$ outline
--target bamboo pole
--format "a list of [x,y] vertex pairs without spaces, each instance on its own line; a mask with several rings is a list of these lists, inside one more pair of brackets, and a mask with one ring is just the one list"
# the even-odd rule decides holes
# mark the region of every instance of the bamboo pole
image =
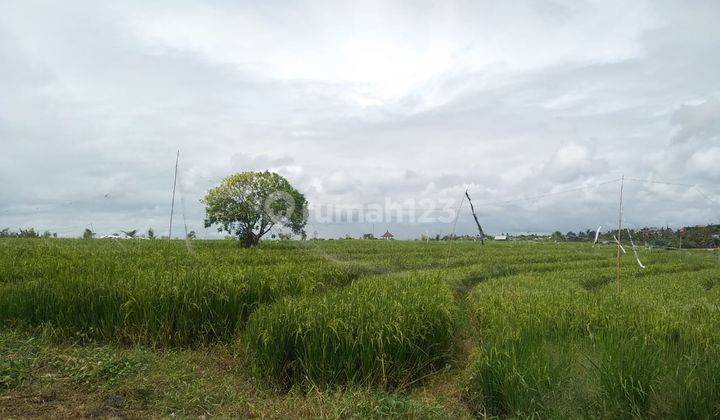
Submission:
[[171,206],[170,220],[169,227],[169,232],[168,239],[170,240],[172,236],[172,226],[174,209],[174,205],[176,188],[177,178],[177,174],[179,158],[179,149],[178,149],[176,157],[175,171],[174,178],[172,197]]
[[475,212],[474,207],[471,200],[467,190],[466,188],[465,195],[469,202],[472,214],[476,224],[479,232],[479,236],[482,244],[484,245],[484,241],[485,235],[483,230],[479,222]]
[[622,223],[622,215],[623,209],[622,204],[623,200],[624,174],[621,178],[620,194],[619,205],[618,230],[617,237],[617,245],[616,268],[616,282],[618,293],[621,289],[621,281],[620,277],[621,267],[621,247],[620,242]]

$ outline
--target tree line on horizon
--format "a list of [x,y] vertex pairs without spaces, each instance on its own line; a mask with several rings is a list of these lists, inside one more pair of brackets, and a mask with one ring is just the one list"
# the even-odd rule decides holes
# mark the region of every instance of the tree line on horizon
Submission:
[[[629,229],[635,244],[672,248],[720,248],[720,225],[711,225],[684,227],[676,230],[669,227],[656,228],[650,227],[645,227],[638,229]],[[502,233],[509,240],[533,240],[537,241],[548,240],[559,242],[593,242],[595,238],[595,230],[587,229],[564,233],[556,231],[549,235],[537,234],[522,234],[516,235]],[[57,233],[46,230],[41,232],[31,227],[16,231],[6,228],[0,230],[0,238],[58,238]],[[438,234],[431,236],[424,234],[414,240],[427,241],[476,240],[478,236],[468,235],[442,235]],[[119,231],[127,238],[135,239],[139,238],[148,239],[167,239],[167,236],[157,236],[151,227],[146,234],[142,234],[136,229]],[[599,233],[598,241],[602,243],[614,243],[614,238],[617,234],[616,228]],[[84,239],[91,239],[96,238],[97,234],[87,227],[80,237]],[[272,239],[287,240],[292,239],[292,235],[285,233],[271,235]],[[357,239],[364,240],[375,240],[380,239],[371,234],[363,234]],[[629,242],[629,238],[626,234],[627,230],[623,230],[620,240],[624,242]],[[350,235],[343,235],[336,240],[352,240],[356,238]],[[186,239],[196,239],[195,231],[189,231]],[[314,237],[310,240],[332,240],[336,238],[322,238]],[[305,235],[301,235],[299,239],[304,240],[308,239]],[[493,240],[493,236],[489,236],[484,239]]]

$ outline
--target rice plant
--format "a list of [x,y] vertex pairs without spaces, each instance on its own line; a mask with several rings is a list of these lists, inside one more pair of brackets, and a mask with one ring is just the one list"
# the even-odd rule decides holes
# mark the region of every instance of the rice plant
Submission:
[[384,387],[406,385],[431,373],[446,361],[453,335],[456,309],[450,289],[436,276],[398,275],[362,279],[345,288],[310,298],[289,298],[260,309],[251,316],[245,332],[245,339],[258,376],[271,379],[276,383],[285,387],[295,383],[309,383],[321,386],[350,383],[378,384]]
[[699,260],[684,262],[666,260],[657,262],[653,274],[627,269],[622,291],[618,293],[614,283],[608,284],[604,268],[566,269],[559,265],[555,271],[530,272],[480,283],[469,296],[472,317],[477,331],[480,349],[469,369],[466,397],[475,412],[483,415],[558,417],[578,416],[583,417],[716,417],[720,412],[717,396],[720,388],[707,374],[720,370],[719,296],[705,285],[720,274],[720,268]]
[[[50,331],[58,337],[80,342],[98,340],[125,345],[188,346],[210,342],[235,343],[246,348],[241,366],[251,366],[257,378],[277,386],[362,387],[404,390],[421,386],[439,373],[461,376],[463,401],[475,415],[518,417],[703,418],[720,416],[720,308],[720,264],[706,251],[679,253],[667,251],[641,251],[646,270],[637,267],[631,254],[622,258],[622,290],[616,288],[613,246],[542,243],[493,243],[482,247],[474,243],[350,241],[267,242],[254,249],[241,249],[226,241],[195,241],[192,253],[179,241],[113,241],[109,240],[0,239],[0,321],[6,330]],[[18,387],[29,373],[25,367],[8,362],[3,367],[6,387]],[[463,371],[444,370],[449,360]]]
[[14,239],[0,242],[0,272],[5,273],[0,288],[0,320],[33,326],[48,325],[66,336],[158,345],[189,345],[198,342],[229,340],[241,329],[250,313],[259,306],[284,296],[310,294],[347,283],[359,274],[310,256],[268,248],[260,250],[238,250],[230,244],[197,243],[197,254],[189,254],[181,243],[142,242],[120,243],[109,241],[37,241]]

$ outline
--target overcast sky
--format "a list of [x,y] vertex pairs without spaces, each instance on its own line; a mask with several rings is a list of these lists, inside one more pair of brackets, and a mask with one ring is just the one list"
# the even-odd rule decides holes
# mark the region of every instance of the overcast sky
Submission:
[[[202,228],[204,210],[199,201],[205,191],[231,172],[269,169],[286,176],[308,199],[315,209],[331,204],[346,208],[413,199],[421,209],[456,208],[468,187],[487,232],[574,230],[616,224],[619,182],[600,184],[621,177],[680,183],[686,186],[630,181],[625,184],[625,214],[630,225],[678,225],[720,222],[720,1],[523,1],[409,2],[68,1],[0,0],[0,228],[35,227],[77,237],[87,225],[102,234],[132,228],[167,233],[175,152],[181,149],[176,220],[208,238],[214,230]],[[327,237],[390,229],[401,237],[450,233],[454,224],[449,220],[424,223],[390,220],[375,223],[317,221],[314,217],[306,230]],[[466,202],[455,227],[458,233],[475,233]]]

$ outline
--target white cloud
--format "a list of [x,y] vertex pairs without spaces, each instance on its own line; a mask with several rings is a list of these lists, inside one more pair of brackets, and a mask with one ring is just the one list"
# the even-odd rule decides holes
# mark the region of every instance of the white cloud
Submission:
[[716,181],[720,179],[720,147],[713,147],[705,150],[699,150],[692,154],[687,163],[687,168],[689,172],[697,175],[703,178]]
[[608,173],[609,165],[607,161],[599,156],[588,147],[574,142],[570,142],[561,146],[544,166],[540,176],[547,176],[550,180],[562,183],[572,182],[578,180],[585,179],[589,176],[603,176]]
[[[204,211],[198,202],[206,189],[233,171],[271,169],[285,175],[315,203],[355,204],[410,199],[459,199],[469,186],[489,231],[580,229],[610,218],[617,188],[614,184],[509,205],[498,202],[588,186],[623,175],[703,185],[707,193],[718,199],[716,162],[720,148],[720,97],[719,2],[569,2],[456,2],[301,2],[289,4],[182,1],[178,2],[66,3],[20,2],[3,6],[0,22],[0,227],[31,226],[78,235],[89,222],[102,231],[153,226],[160,232],[167,223],[175,153],[180,147],[180,191],[191,227],[200,231]],[[628,213],[648,224],[685,224],[706,222],[712,208],[704,197],[676,186],[628,183]],[[368,226],[348,224],[316,227],[324,234],[362,233]],[[447,232],[447,224],[397,227],[404,234]],[[472,232],[472,219],[461,217],[458,230]]]

